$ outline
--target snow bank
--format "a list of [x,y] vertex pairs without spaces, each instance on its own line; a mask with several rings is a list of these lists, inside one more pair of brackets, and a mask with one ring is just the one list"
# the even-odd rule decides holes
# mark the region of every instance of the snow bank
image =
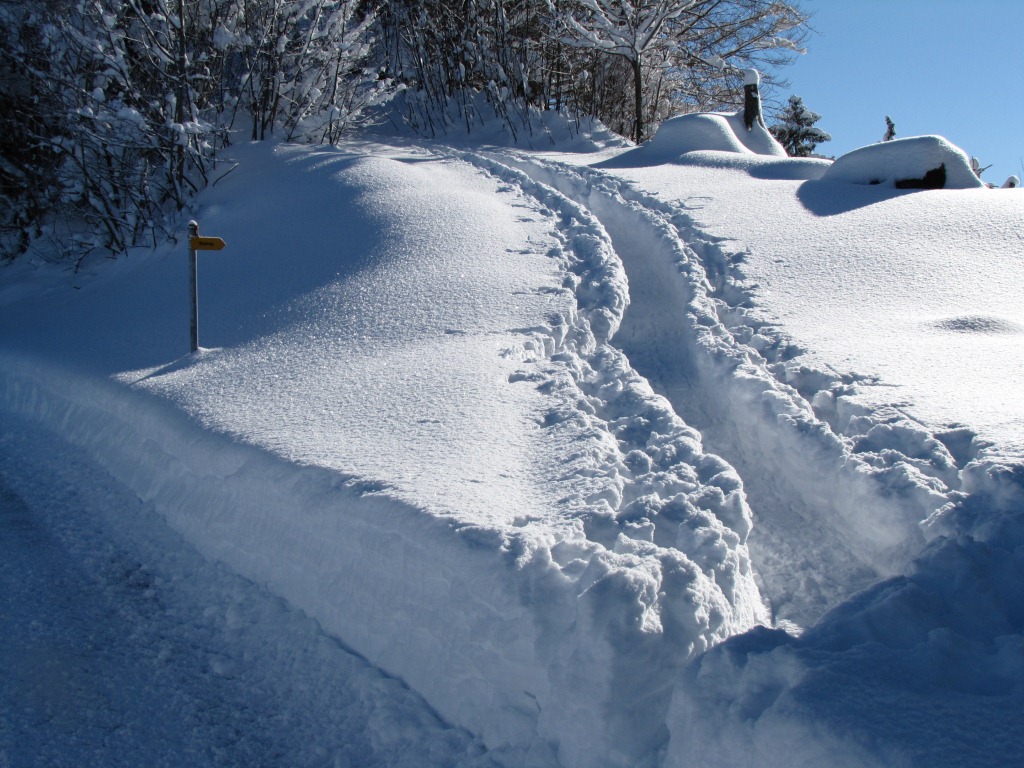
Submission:
[[62,438],[4,410],[0,432],[0,615],[0,712],[0,761],[6,766],[47,766],[51,768],[165,766],[387,766],[391,768],[498,768],[478,739],[442,720],[415,692],[344,647],[310,616],[259,585],[204,557],[153,508]]
[[823,180],[862,184],[879,184],[901,188],[930,188],[967,189],[986,186],[971,169],[968,155],[940,136],[921,136],[894,140],[866,146],[839,157],[823,176]]
[[679,116],[665,120],[651,139],[636,149],[625,152],[603,163],[601,167],[638,167],[679,162],[689,153],[705,151],[724,152],[745,155],[760,155],[786,158],[786,151],[760,123],[755,122],[749,131],[744,124],[742,113],[694,113]]
[[[324,629],[428,696],[430,703],[452,721],[463,723],[492,745],[513,744],[520,748],[536,739],[538,703],[550,699],[552,686],[538,658],[538,626],[518,594],[521,589],[547,590],[557,595],[557,574],[548,562],[527,570],[519,584],[501,577],[522,553],[499,535],[434,516],[381,494],[360,481],[314,467],[298,468],[263,450],[212,434],[164,403],[111,384],[24,359],[4,357],[0,369],[4,409],[29,417],[94,456],[98,463],[166,517],[170,524],[207,556],[268,587],[317,619]],[[541,604],[553,619],[565,607],[559,600]]]

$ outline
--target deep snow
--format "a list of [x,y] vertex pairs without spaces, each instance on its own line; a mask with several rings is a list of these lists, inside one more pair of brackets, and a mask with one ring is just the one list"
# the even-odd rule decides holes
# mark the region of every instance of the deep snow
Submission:
[[279,597],[196,553],[155,509],[108,476],[84,453],[30,422],[5,414],[1,442],[4,462],[0,499],[0,587],[2,591],[0,677],[0,753],[4,766],[193,766],[284,765],[493,766],[481,743],[440,720],[433,710],[398,680],[387,677]]
[[[143,638],[191,649],[181,659],[102,639],[136,662],[93,675],[107,687],[140,689],[139,698],[82,698],[87,712],[47,756],[66,765],[95,746],[139,754],[169,711],[198,712],[186,752],[237,765],[264,748],[274,764],[737,765],[996,765],[1015,760],[1022,686],[1024,417],[1024,315],[1017,299],[1024,274],[1020,191],[975,189],[906,192],[827,179],[828,161],[782,158],[767,133],[748,136],[734,115],[671,120],[647,147],[580,153],[358,140],[334,149],[245,144],[234,151],[240,166],[203,194],[195,213],[204,234],[225,237],[226,251],[200,254],[201,353],[187,351],[186,261],[183,242],[68,277],[25,263],[6,268],[1,289],[0,401],[7,529],[53,531],[38,550],[40,607],[26,589],[11,591],[5,618],[25,613],[73,646],[86,646],[91,615],[113,613]],[[339,701],[383,691],[358,712],[332,700],[303,731],[265,737],[275,718],[299,716],[302,696],[324,665],[337,674]],[[24,736],[46,734],[24,683],[5,689],[5,759],[28,762]],[[61,608],[62,583],[96,582],[101,601],[76,613]],[[254,660],[294,658],[288,671],[257,674]],[[86,662],[53,665],[38,663],[63,684]],[[870,175],[875,152],[868,147],[853,176]],[[269,691],[272,704],[234,712]],[[34,628],[10,646],[27,654]],[[31,549],[5,534],[11,556]],[[166,727],[155,743],[177,740],[180,730]],[[184,679],[171,705],[160,692]],[[68,468],[47,480],[47,462]],[[143,598],[129,590],[143,573]]]

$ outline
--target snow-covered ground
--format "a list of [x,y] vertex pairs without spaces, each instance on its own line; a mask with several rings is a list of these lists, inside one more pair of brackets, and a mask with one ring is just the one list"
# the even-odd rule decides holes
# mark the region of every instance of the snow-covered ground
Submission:
[[[225,238],[226,250],[200,254],[200,353],[188,355],[187,249],[183,241],[71,275],[25,261],[0,273],[3,548],[5,667],[0,765],[113,763],[322,765],[725,766],[748,765],[1005,765],[1015,760],[1024,692],[1024,312],[1018,299],[1024,280],[1023,192],[980,188],[905,191],[868,183],[892,162],[870,150],[833,180],[826,160],[789,160],[733,117],[687,115],[642,148],[532,151],[378,138],[327,149],[263,144],[236,147],[238,166],[199,198],[201,233]],[[937,156],[956,180],[957,150],[931,141],[893,174],[924,173]]]

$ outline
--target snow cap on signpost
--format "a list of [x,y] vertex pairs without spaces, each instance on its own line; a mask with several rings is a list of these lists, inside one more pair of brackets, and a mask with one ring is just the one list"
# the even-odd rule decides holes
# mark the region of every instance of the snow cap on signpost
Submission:
[[756,69],[747,69],[743,71],[744,81],[744,123],[748,131],[752,129],[755,121],[761,125],[765,125],[763,117],[759,92],[760,75]]

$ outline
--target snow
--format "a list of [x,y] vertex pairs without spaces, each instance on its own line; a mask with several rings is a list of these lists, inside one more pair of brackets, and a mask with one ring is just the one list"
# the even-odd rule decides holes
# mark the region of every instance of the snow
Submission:
[[84,453],[34,423],[5,415],[2,438],[4,469],[0,492],[0,579],[5,599],[0,613],[3,719],[0,747],[6,765],[84,766],[171,766],[263,764],[313,765],[494,766],[481,744],[464,731],[445,724],[427,704],[396,679],[389,678],[321,630],[316,621],[258,585],[197,554],[154,508],[114,481]]
[[707,151],[785,157],[785,151],[765,127],[756,121],[748,132],[741,113],[692,113],[671,118],[663,122],[650,141],[634,149],[605,160],[605,165],[611,167],[652,166],[677,162],[690,153]]
[[985,186],[971,167],[970,160],[964,152],[940,136],[919,136],[882,142],[857,149],[838,158],[825,174],[824,178],[829,181],[863,184],[884,184],[890,186],[897,186],[910,180],[924,179],[927,173],[939,168],[944,169],[944,184],[938,184],[939,188],[956,189],[969,189]]
[[[929,169],[938,156],[955,182],[955,152],[942,141],[892,141],[836,161],[786,158],[765,130],[734,115],[700,114],[668,120],[651,142],[634,150],[580,137],[534,151],[469,141],[351,140],[334,149],[246,143],[231,151],[238,166],[203,193],[192,216],[227,248],[199,255],[200,351],[189,356],[186,241],[68,274],[25,260],[0,274],[0,386],[3,567],[8,658],[31,670],[0,688],[8,719],[0,754],[16,765],[37,749],[51,763],[243,764],[256,754],[274,764],[583,766],[884,765],[1006,765],[1016,759],[1023,678],[1024,328],[1019,191],[978,188],[907,191],[856,182],[884,164],[892,178]],[[52,697],[47,679],[69,691],[66,703]]]
[[[741,255],[735,269],[738,285],[801,354],[786,364],[795,383],[803,363],[858,381],[857,393],[843,393],[842,403],[874,410],[911,408],[912,416],[937,433],[967,425],[994,453],[1006,453],[1016,460],[1024,454],[1020,391],[1024,391],[1024,371],[1021,367],[1024,318],[1013,287],[1024,281],[1024,263],[1020,258],[1023,233],[1017,223],[1022,198],[1013,190],[945,190],[902,192],[841,184],[829,179],[787,180],[765,163],[748,165],[749,170],[700,164],[615,171],[662,198],[685,201],[688,216],[709,235],[730,237],[729,250]],[[710,198],[692,192],[713,184],[719,193]],[[776,177],[752,182],[751,176]]]

